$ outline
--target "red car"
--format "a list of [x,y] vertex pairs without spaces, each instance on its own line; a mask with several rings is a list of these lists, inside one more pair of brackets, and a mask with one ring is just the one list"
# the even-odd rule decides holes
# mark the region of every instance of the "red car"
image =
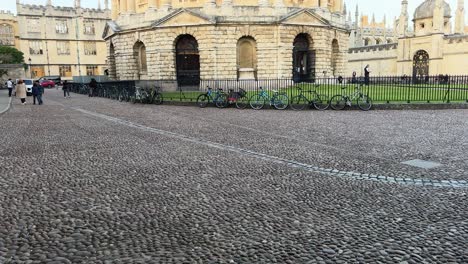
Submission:
[[51,80],[44,80],[40,82],[40,85],[45,88],[50,88],[55,87],[55,82]]

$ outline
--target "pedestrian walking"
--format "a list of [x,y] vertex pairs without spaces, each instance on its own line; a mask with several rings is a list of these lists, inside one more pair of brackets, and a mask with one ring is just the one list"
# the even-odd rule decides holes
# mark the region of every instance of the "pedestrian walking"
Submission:
[[369,86],[370,82],[370,74],[371,72],[369,64],[364,68],[365,77],[364,82],[365,80],[365,85]]
[[43,100],[44,88],[42,85],[40,85],[39,81],[34,82],[36,83],[38,88],[39,92],[37,96],[38,101],[39,105],[42,105],[43,104]]
[[7,82],[8,94],[9,92],[9,97],[11,97],[13,89],[13,82],[10,77]]
[[67,98],[67,94],[69,99],[70,97],[70,88],[66,79],[63,84],[63,87],[62,88],[64,93],[64,97]]
[[38,82],[34,82],[33,85],[32,89],[33,101],[33,105],[37,104],[36,103],[36,99],[38,102],[38,104],[40,104],[39,97],[38,97],[40,93],[39,86],[40,86]]
[[25,105],[26,103],[27,92],[26,87],[23,80],[21,79],[19,79],[16,88],[16,95],[19,99],[20,98],[22,104]]
[[95,96],[94,95],[97,88],[97,81],[93,78],[92,78],[88,86],[89,86],[89,97]]

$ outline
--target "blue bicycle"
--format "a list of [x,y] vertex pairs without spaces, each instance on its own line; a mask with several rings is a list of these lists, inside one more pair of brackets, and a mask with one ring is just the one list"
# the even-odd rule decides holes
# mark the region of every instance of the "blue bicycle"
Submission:
[[204,94],[199,95],[197,99],[197,104],[200,108],[204,108],[205,107],[211,102],[215,104],[217,108],[224,108],[228,105],[227,94],[222,90],[224,89],[219,89],[215,92],[213,92],[211,88],[207,86],[207,92]]
[[283,110],[287,108],[289,104],[289,99],[286,93],[280,93],[277,91],[273,90],[273,96],[270,96],[268,92],[264,90],[260,86],[260,92],[254,95],[250,98],[250,105],[252,109],[259,110],[263,108],[267,102],[272,106],[279,110]]

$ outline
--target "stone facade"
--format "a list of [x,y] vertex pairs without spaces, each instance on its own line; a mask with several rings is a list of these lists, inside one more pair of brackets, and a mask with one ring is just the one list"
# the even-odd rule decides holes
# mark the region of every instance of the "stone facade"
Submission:
[[0,77],[0,84],[4,85],[3,84],[10,78],[14,80],[25,77],[25,70],[22,64],[0,64],[0,70],[1,72],[5,72],[7,73],[1,76]]
[[9,46],[14,47],[18,49],[20,48],[19,36],[19,32],[17,20],[16,16],[10,12],[0,11],[0,45],[5,46]]
[[414,32],[409,32],[407,26],[408,13],[407,8],[407,0],[402,0],[402,13],[396,25],[399,43],[391,45],[375,45],[359,48],[350,48],[348,55],[347,76],[355,71],[360,75],[365,65],[370,64],[374,76],[395,75],[405,75],[420,78],[424,78],[429,75],[447,74],[452,75],[468,75],[468,32],[464,24],[464,0],[459,0],[455,17],[457,23],[453,32],[449,5],[441,0],[427,0],[417,9],[413,16]]
[[[109,53],[108,59],[111,77],[122,80],[131,79],[159,79],[174,80],[179,76],[177,42],[184,36],[192,36],[198,45],[199,67],[199,79],[248,79],[293,78],[293,53],[295,39],[300,35],[308,39],[308,50],[303,54],[307,54],[308,64],[313,72],[309,73],[311,78],[344,74],[349,31],[342,13],[342,1],[321,1],[323,7],[312,3],[301,5],[293,1],[236,1],[192,1],[182,4],[178,1],[163,1],[162,5],[145,9],[134,9],[131,4],[125,6],[131,8],[114,12],[115,20],[107,25],[104,35]],[[242,57],[239,44],[242,39],[248,39],[254,47],[252,67],[242,68]],[[140,55],[134,48],[136,43],[143,43],[146,51],[147,71],[141,71]],[[122,1],[113,1],[113,7],[119,7]],[[337,48],[333,49],[333,42],[337,43]]]
[[107,5],[102,9],[81,8],[80,1],[75,1],[75,7],[61,7],[52,5],[52,1],[47,1],[46,6],[21,4],[17,0],[17,18],[19,29],[19,36],[20,50],[24,53],[25,61],[32,66],[27,75],[36,78],[46,75],[61,75],[63,79],[71,80],[72,76],[85,75],[102,75],[107,67],[106,57],[107,53],[106,45],[101,35],[107,22],[110,21],[111,12]]

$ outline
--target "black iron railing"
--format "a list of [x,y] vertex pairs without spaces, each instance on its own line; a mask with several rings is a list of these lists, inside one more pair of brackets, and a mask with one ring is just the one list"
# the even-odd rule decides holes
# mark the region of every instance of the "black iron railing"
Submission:
[[[311,81],[296,82],[292,79],[270,79],[248,80],[227,79],[213,80],[200,80],[199,85],[180,86],[177,80],[134,80],[101,82],[95,90],[93,96],[99,96],[117,99],[123,90],[130,97],[135,96],[136,88],[151,90],[155,87],[159,88],[163,95],[164,101],[195,102],[198,96],[206,91],[209,87],[215,89],[222,89],[227,93],[231,90],[237,92],[241,89],[247,91],[247,97],[259,92],[260,87],[270,93],[277,91],[286,93],[290,99],[298,95],[302,89],[304,91],[313,90],[330,98],[335,94],[352,93],[358,85],[364,93],[369,95],[376,104],[395,103],[435,103],[468,102],[468,76],[455,76],[439,75],[421,77],[397,76],[371,77],[367,86],[363,77],[355,78],[317,78]],[[75,83],[69,83],[72,92],[88,94],[89,90],[87,84]]]

